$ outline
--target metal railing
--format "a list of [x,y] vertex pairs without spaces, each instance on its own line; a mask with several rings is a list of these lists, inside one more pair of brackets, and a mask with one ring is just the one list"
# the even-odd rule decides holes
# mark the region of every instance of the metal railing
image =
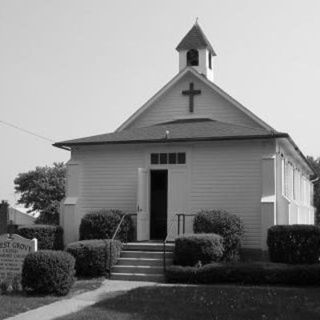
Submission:
[[[173,227],[175,221],[177,221],[177,235],[184,234],[185,234],[186,226],[186,217],[192,217],[196,215],[194,214],[176,213],[170,224],[167,235],[164,241],[163,242],[163,265],[164,273],[166,270],[166,245],[171,235]],[[182,233],[181,233],[181,229],[182,227]],[[181,222],[182,222],[182,226],[181,227]],[[176,219],[177,216],[177,220]]]
[[[109,279],[111,275],[112,261],[112,242],[115,240],[118,233],[120,229],[123,222],[127,216],[134,216],[138,214],[136,213],[125,213],[121,218],[121,219],[118,224],[109,243],[109,264],[108,268],[109,274]],[[125,245],[128,241],[128,228],[126,229],[125,238]]]

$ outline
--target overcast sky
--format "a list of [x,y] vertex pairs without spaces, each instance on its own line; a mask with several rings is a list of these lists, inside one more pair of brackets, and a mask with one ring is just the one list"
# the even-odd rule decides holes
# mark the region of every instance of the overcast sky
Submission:
[[[192,26],[196,18],[216,51],[215,66],[215,82],[235,98],[268,123],[278,130],[288,132],[306,155],[320,156],[319,130],[320,42],[320,0],[210,0],[206,1],[142,0],[131,1],[85,0],[0,0],[0,119],[56,141],[113,131],[128,117],[178,72],[178,55],[174,48]],[[27,134],[0,123],[0,200],[9,199],[12,205],[15,199],[13,181],[17,174],[58,161],[68,161],[69,153],[51,146],[50,142]]]

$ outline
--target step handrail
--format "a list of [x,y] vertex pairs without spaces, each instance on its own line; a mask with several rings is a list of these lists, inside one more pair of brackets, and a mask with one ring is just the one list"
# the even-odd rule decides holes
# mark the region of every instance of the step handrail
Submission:
[[[112,247],[111,242],[114,241],[117,235],[124,220],[126,216],[134,216],[138,214],[136,213],[124,213],[119,222],[111,239],[110,240],[109,247],[110,251],[109,252],[109,279],[111,275],[112,259]],[[125,243],[127,243],[127,236],[128,230],[126,230],[126,239]]]
[[166,270],[166,244],[168,241],[169,237],[170,237],[173,226],[177,216],[178,218],[180,213],[175,213],[173,219],[172,219],[168,230],[169,230],[166,237],[163,242],[163,267],[164,273]]
[[175,214],[173,219],[172,220],[170,225],[169,230],[165,239],[163,242],[163,265],[164,273],[166,270],[166,244],[168,241],[169,237],[171,234],[172,228],[175,221],[175,217],[177,217],[177,232],[179,236],[180,234],[180,217],[182,217],[182,234],[186,233],[185,232],[185,228],[186,220],[185,218],[191,216],[189,217],[195,216],[195,214],[191,214],[181,213],[181,212]]

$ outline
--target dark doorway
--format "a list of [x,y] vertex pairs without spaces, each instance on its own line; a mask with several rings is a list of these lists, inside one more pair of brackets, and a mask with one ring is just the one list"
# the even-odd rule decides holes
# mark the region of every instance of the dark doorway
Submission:
[[151,170],[150,177],[151,175],[150,190],[150,239],[155,240],[164,240],[167,234],[167,209],[168,187],[168,170]]

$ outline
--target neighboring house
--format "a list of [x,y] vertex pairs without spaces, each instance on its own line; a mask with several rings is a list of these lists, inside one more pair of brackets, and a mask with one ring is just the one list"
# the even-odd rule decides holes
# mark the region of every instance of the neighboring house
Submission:
[[38,217],[39,213],[37,212],[28,213],[28,209],[27,209],[23,207],[10,207],[7,201],[2,201],[0,204],[0,235],[4,233],[10,232],[8,229],[8,225],[12,224],[13,225],[17,226],[18,225],[26,225],[35,223],[36,218]]
[[8,212],[8,223],[12,222],[15,225],[23,225],[34,224],[36,219],[37,218],[39,214],[34,212],[30,213],[28,212],[29,210],[23,207],[9,207]]
[[[101,135],[55,143],[53,146],[70,149],[71,155],[67,172],[67,195],[63,203],[61,221],[65,231],[65,242],[78,241],[78,231],[81,218],[90,211],[106,208],[116,208],[128,212],[137,212],[137,240],[160,240],[165,238],[170,230],[172,239],[177,233],[176,213],[193,214],[202,209],[222,208],[241,217],[245,225],[244,247],[266,249],[266,230],[274,224],[314,223],[314,209],[312,203],[313,184],[310,180],[313,170],[302,153],[287,133],[278,132],[226,93],[213,82],[215,52],[199,26],[196,23],[176,48],[179,53],[179,73],[164,86],[114,132]],[[192,217],[186,219],[186,232],[192,232]]]

